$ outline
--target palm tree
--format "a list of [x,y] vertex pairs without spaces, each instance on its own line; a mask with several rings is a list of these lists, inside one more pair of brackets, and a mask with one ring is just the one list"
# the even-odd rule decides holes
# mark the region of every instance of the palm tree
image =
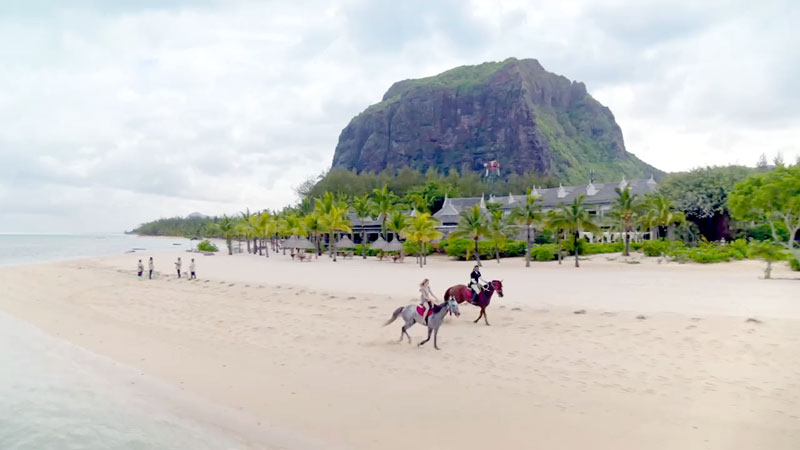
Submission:
[[667,239],[670,240],[674,239],[674,230],[676,225],[685,222],[685,216],[683,212],[679,211],[675,208],[673,200],[661,194],[658,194],[650,198],[650,205],[656,212],[657,222],[657,226],[667,226]]
[[581,231],[596,231],[600,229],[594,222],[594,217],[590,214],[588,209],[583,204],[584,196],[579,196],[573,200],[572,204],[562,207],[559,221],[562,229],[572,234],[574,247],[575,259],[575,267],[579,267],[579,252],[578,241]]
[[259,215],[255,217],[255,228],[257,236],[261,239],[261,243],[259,247],[259,255],[261,255],[261,250],[265,251],[266,257],[269,257],[269,249],[266,243],[267,237],[272,235],[274,227],[274,220],[268,211],[264,211]]
[[240,223],[239,232],[241,236],[244,236],[247,244],[247,252],[251,253],[250,238],[253,233],[251,228],[250,228],[252,224],[251,220],[253,217],[248,207],[245,212],[240,212]]
[[319,211],[314,211],[305,217],[306,231],[311,234],[314,244],[316,257],[321,256],[321,251],[320,238],[325,231],[325,227],[321,218],[325,215]]
[[631,194],[630,190],[630,186],[625,186],[625,189],[615,188],[617,195],[611,211],[611,217],[616,220],[618,224],[625,234],[624,256],[630,256],[630,233],[636,220],[640,208],[636,198],[636,194]]
[[374,208],[369,196],[365,194],[361,196],[353,198],[353,208],[359,221],[361,229],[361,248],[362,258],[366,260],[366,231],[364,227],[364,223],[365,219],[371,218],[371,213]]
[[236,223],[231,218],[224,214],[220,222],[213,224],[212,229],[215,233],[219,233],[225,239],[228,250],[230,255],[232,255],[232,239],[236,233]]
[[532,225],[539,223],[542,219],[541,206],[538,202],[540,197],[533,194],[529,189],[525,199],[525,203],[519,206],[512,211],[512,218],[519,223],[525,224],[527,233],[526,246],[526,267],[530,267],[532,243],[535,238],[535,230]]
[[408,224],[408,218],[402,211],[398,210],[392,211],[386,224],[387,229],[394,232],[396,241],[399,237],[400,233],[404,231]]
[[548,211],[547,211],[545,219],[545,228],[552,232],[556,240],[558,260],[558,264],[562,264],[563,257],[561,239],[562,241],[562,233],[565,228],[565,221],[562,209],[553,209]]
[[513,225],[503,215],[502,209],[491,210],[488,225],[488,231],[487,235],[494,246],[496,260],[499,265],[500,262],[500,249],[505,247],[505,244],[508,238],[514,231]]
[[427,255],[427,244],[433,240],[441,238],[443,234],[437,230],[438,221],[431,216],[430,213],[420,213],[410,221],[408,225],[402,233],[406,239],[417,243],[417,259],[421,268],[425,263],[425,255]]
[[333,261],[337,262],[336,251],[336,247],[335,234],[338,232],[351,232],[352,230],[351,224],[347,216],[347,208],[336,205],[334,205],[331,209],[329,213],[322,217],[321,221],[323,225],[330,233],[331,248],[333,255]]
[[461,237],[468,237],[474,241],[474,249],[476,264],[481,266],[478,244],[479,239],[483,236],[486,236],[489,232],[487,221],[483,211],[479,204],[473,207],[465,210],[460,213],[461,218],[456,229],[451,235],[456,238]]
[[389,215],[394,208],[397,198],[395,194],[388,189],[388,185],[384,185],[381,189],[373,189],[372,196],[374,214],[381,217],[382,225],[382,231],[384,239],[388,241],[388,238],[386,226],[386,222]]

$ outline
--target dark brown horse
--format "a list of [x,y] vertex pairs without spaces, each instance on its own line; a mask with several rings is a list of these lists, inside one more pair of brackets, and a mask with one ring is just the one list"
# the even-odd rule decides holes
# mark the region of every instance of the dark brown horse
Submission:
[[445,292],[443,299],[447,300],[452,297],[456,300],[458,304],[465,302],[472,304],[481,308],[480,314],[474,323],[476,323],[483,317],[487,326],[489,324],[485,309],[490,304],[493,293],[496,291],[500,297],[504,297],[502,281],[498,280],[493,280],[486,286],[476,298],[474,291],[468,286],[461,284],[450,287]]

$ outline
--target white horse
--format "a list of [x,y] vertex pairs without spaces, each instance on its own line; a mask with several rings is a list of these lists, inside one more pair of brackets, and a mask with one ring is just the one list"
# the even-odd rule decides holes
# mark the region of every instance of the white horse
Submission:
[[[444,302],[433,307],[432,312],[429,316],[427,325],[428,331],[427,339],[417,345],[421,346],[430,340],[432,333],[434,338],[434,347],[439,350],[437,343],[438,329],[442,325],[444,318],[449,311],[459,317],[460,314],[457,303],[454,298],[449,298]],[[396,309],[391,318],[384,326],[388,325],[395,321],[401,315],[405,323],[401,329],[401,333],[400,342],[405,334],[410,344],[412,342],[407,330],[416,323],[425,325],[425,321],[420,311],[421,307],[414,305],[408,305]]]

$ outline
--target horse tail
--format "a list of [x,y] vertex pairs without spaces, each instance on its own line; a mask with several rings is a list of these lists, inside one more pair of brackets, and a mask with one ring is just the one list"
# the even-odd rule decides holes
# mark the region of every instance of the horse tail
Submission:
[[383,325],[387,326],[396,320],[398,316],[402,313],[404,307],[398,307],[393,313],[391,318]]

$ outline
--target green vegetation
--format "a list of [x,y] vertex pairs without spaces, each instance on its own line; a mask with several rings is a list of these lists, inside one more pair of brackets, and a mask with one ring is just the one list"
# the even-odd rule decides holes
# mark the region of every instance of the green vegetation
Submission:
[[510,63],[515,62],[516,58],[509,58],[501,62],[488,62],[477,65],[467,65],[454,68],[434,76],[423,78],[406,80],[395,83],[384,96],[384,100],[377,104],[370,106],[366,111],[379,111],[400,100],[405,93],[420,87],[440,87],[454,90],[460,94],[466,94],[485,84],[495,73]]
[[486,217],[479,204],[473,207],[465,210],[460,213],[461,220],[458,224],[456,230],[450,235],[455,238],[466,237],[471,239],[474,244],[474,255],[477,265],[481,266],[480,257],[479,242],[480,238],[486,236],[490,233]]
[[216,252],[218,251],[218,247],[214,244],[212,243],[208,240],[203,240],[197,245],[197,249],[201,251],[208,252]]
[[658,191],[673,201],[678,210],[682,211],[687,219],[695,223],[704,237],[709,240],[730,239],[729,222],[730,216],[728,197],[736,185],[755,172],[755,169],[739,166],[729,166],[725,167],[710,167],[698,169],[683,173],[670,174],[660,182]]
[[[730,203],[734,217],[740,220],[749,220],[760,223],[766,223],[769,227],[772,235],[773,241],[793,254],[795,259],[800,259],[800,244],[798,240],[800,232],[800,165],[788,168],[780,166],[773,171],[754,175],[737,185],[731,196]],[[782,236],[777,231],[781,228],[789,232]]]
[[532,195],[532,192],[529,188],[524,203],[513,210],[510,218],[520,224],[524,224],[526,231],[526,249],[525,254],[526,258],[526,267],[530,267],[531,253],[532,244],[535,240],[535,231],[534,226],[540,224],[543,218],[537,196]]
[[297,193],[303,200],[299,206],[301,210],[308,211],[315,198],[322,197],[327,191],[349,198],[373,194],[376,189],[380,190],[384,188],[395,196],[393,200],[398,201],[409,209],[414,208],[422,212],[434,212],[440,208],[445,195],[452,197],[478,197],[484,194],[506,195],[510,192],[527,192],[532,186],[545,187],[556,187],[560,184],[557,178],[530,173],[522,175],[512,174],[505,180],[498,180],[491,184],[484,182],[479,173],[470,170],[454,171],[444,174],[429,170],[424,172],[406,167],[398,170],[388,169],[378,173],[368,172],[357,173],[351,170],[341,169],[333,169],[318,177],[307,180],[297,188]]

